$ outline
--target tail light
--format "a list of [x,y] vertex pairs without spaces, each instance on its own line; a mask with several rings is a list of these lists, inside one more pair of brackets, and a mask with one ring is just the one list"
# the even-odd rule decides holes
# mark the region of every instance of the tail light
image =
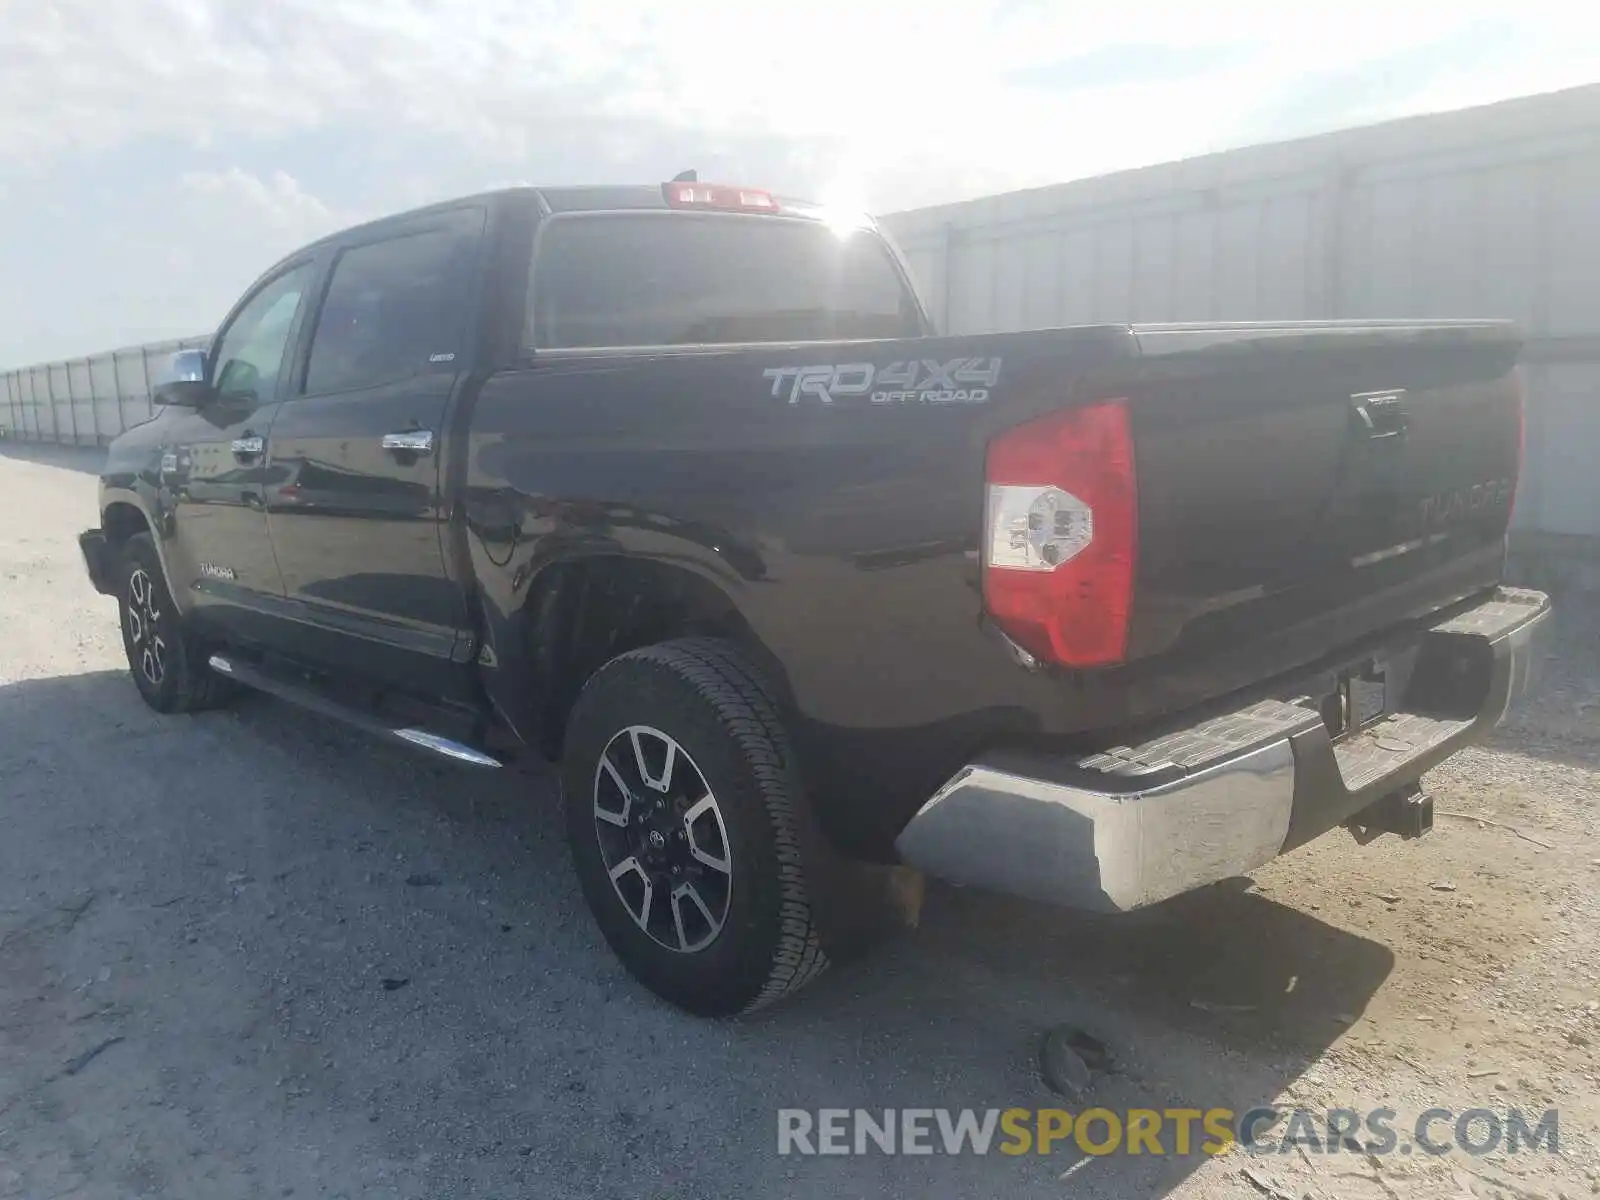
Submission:
[[780,207],[771,194],[763,190],[695,182],[673,181],[663,185],[664,197],[671,207],[735,211],[777,213]]
[[1133,446],[1125,400],[1113,400],[1055,412],[1002,433],[990,442],[987,452],[983,593],[988,616],[1015,642],[1038,658],[1072,667],[1103,666],[1125,659],[1137,556],[1137,490]]

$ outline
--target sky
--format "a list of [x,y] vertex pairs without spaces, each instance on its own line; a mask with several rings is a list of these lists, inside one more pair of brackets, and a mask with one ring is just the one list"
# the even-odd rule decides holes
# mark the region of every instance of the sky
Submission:
[[247,284],[284,252],[348,224],[430,201],[513,183],[658,182],[692,166],[702,177],[887,212],[1049,183],[1421,112],[1440,111],[1600,80],[1600,18],[1590,6],[1555,0],[1342,0],[1338,3],[1164,0],[1120,4],[1060,0],[373,0],[0,0],[0,368],[212,329]]

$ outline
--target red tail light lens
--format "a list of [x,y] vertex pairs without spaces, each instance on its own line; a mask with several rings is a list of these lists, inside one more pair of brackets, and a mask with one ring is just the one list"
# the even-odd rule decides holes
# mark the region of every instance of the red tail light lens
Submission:
[[1039,658],[1066,666],[1087,667],[1114,664],[1125,659],[1137,556],[1137,489],[1132,439],[1125,400],[1112,400],[1048,414],[993,438],[987,450],[983,588],[986,612],[1012,640]]
[[774,213],[779,211],[779,206],[771,194],[763,190],[722,185],[674,181],[663,185],[665,200],[672,207]]

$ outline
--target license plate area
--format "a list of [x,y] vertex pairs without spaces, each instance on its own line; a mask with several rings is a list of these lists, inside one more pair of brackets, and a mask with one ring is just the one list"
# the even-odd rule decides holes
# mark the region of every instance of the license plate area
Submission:
[[1387,660],[1374,658],[1339,673],[1334,690],[1322,697],[1319,706],[1324,723],[1331,737],[1337,739],[1352,735],[1377,723],[1391,712],[1391,669]]

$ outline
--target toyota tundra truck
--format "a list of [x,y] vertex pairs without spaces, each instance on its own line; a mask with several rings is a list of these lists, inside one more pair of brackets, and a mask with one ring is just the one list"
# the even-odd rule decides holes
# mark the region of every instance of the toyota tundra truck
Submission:
[[837,864],[886,864],[1073,908],[1128,911],[1249,871],[1329,830],[1420,835],[1432,821],[1422,773],[1489,731],[1528,684],[1549,601],[1501,579],[1522,448],[1517,330],[1489,321],[1094,326],[938,337],[891,242],[867,217],[683,178],[664,185],[508,189],[395,216],[327,237],[272,266],[236,305],[206,350],[180,352],[155,394],[156,415],[112,443],[100,483],[100,525],[79,539],[93,585],[116,600],[133,685],[159,713],[194,712],[261,689],[432,755],[491,770],[522,751],[559,762],[563,819],[579,885],[604,936],[629,971],[658,995],[700,1015],[738,1014],[796,991],[830,961]]

